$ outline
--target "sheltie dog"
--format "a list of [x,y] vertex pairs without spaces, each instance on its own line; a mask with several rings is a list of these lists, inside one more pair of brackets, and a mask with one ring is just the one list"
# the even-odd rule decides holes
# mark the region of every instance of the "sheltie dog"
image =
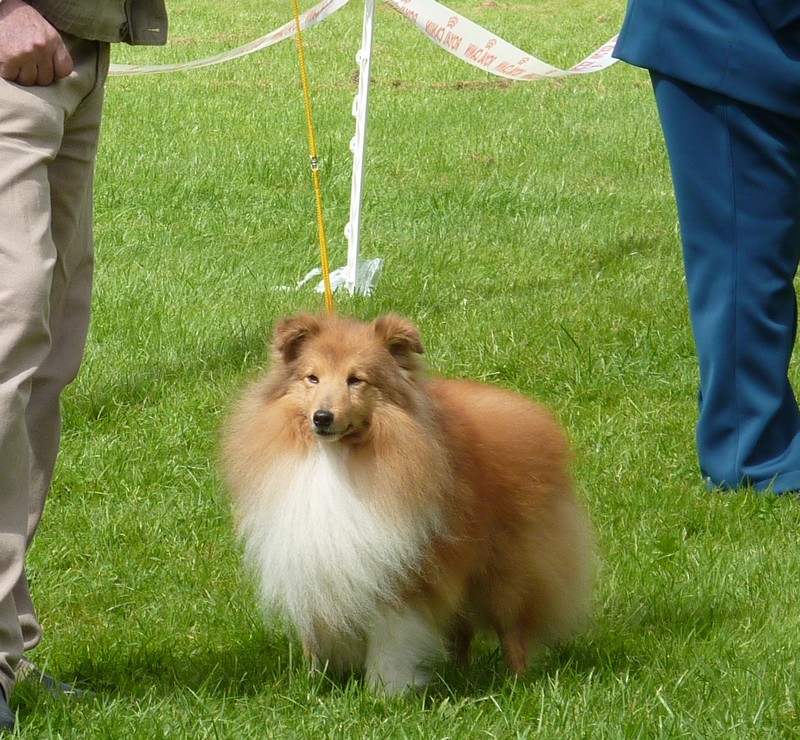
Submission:
[[433,663],[449,654],[468,662],[473,635],[480,629],[496,632],[507,664],[518,674],[526,670],[532,650],[569,637],[589,613],[594,567],[593,530],[574,493],[569,446],[558,424],[547,411],[519,394],[478,382],[426,377],[420,357],[424,349],[416,326],[395,314],[367,323],[344,318],[300,315],[280,320],[274,331],[271,370],[245,390],[223,430],[221,460],[246,558],[256,571],[265,610],[282,612],[294,625],[313,667],[341,674],[357,673],[380,690],[393,694],[428,683]]

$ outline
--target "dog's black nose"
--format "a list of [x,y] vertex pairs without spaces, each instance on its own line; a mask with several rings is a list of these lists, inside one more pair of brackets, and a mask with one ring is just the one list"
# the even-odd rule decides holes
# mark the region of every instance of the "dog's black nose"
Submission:
[[326,410],[318,410],[313,415],[313,423],[316,429],[324,430],[328,428],[333,424],[334,418],[333,412]]

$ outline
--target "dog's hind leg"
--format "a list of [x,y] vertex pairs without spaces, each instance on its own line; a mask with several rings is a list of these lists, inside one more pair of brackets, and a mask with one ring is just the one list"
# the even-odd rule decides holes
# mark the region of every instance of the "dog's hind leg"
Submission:
[[472,653],[471,649],[475,631],[472,625],[468,619],[464,617],[457,617],[449,633],[451,650],[455,661],[460,665],[465,666],[471,664]]
[[529,630],[520,626],[501,631],[498,630],[501,646],[505,660],[514,673],[518,675],[524,674],[528,667],[530,659],[531,647],[531,638]]

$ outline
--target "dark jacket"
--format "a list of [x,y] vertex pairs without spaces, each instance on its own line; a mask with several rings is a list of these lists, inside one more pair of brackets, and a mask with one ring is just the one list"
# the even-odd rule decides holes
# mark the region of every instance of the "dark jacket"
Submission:
[[161,45],[167,41],[167,14],[164,0],[25,0],[28,4],[37,10],[58,30],[81,38],[110,42],[124,42],[137,45]]
[[634,65],[783,114],[800,118],[800,0],[629,0],[627,14],[613,55]]

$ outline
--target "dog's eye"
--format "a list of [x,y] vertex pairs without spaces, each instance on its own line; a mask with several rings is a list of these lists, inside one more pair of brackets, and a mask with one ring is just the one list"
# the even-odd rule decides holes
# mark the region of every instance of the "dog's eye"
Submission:
[[357,376],[350,376],[347,380],[348,386],[352,387],[362,385],[365,381],[361,378]]
[[313,385],[315,385],[319,383],[319,381],[318,377],[312,374],[311,374],[306,377],[307,382]]

